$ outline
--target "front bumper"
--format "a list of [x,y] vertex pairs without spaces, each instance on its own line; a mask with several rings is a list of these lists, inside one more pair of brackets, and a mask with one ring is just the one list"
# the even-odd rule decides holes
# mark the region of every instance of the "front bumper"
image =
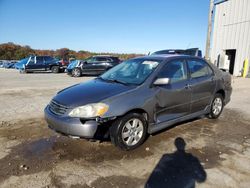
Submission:
[[50,111],[48,106],[44,109],[45,119],[47,121],[49,128],[50,128],[55,131],[66,135],[71,136],[86,138],[94,138],[97,131],[99,125],[97,121],[91,120],[83,122],[78,118],[74,118],[65,116],[59,116],[54,114]]
[[63,69],[67,69],[67,65],[63,65],[59,68]]
[[72,69],[66,69],[66,71],[68,75],[72,75]]

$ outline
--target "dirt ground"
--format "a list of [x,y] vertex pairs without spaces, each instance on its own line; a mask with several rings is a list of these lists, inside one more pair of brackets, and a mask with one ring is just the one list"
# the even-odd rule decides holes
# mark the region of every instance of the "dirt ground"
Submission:
[[[64,74],[39,73],[35,74],[20,74],[14,70],[8,70],[0,69],[0,183],[0,187],[87,187],[100,187],[104,188],[121,187],[158,187],[160,183],[164,182],[165,187],[250,187],[250,79],[234,78],[233,83],[233,94],[231,103],[226,107],[221,117],[217,120],[211,120],[204,118],[194,120],[176,125],[169,129],[148,138],[144,145],[133,151],[127,152],[117,149],[109,142],[92,142],[85,140],[74,140],[55,133],[48,129],[43,117],[43,109],[50,100],[60,89],[93,78],[89,77],[72,78]],[[158,166],[163,169],[161,174],[158,170]]]

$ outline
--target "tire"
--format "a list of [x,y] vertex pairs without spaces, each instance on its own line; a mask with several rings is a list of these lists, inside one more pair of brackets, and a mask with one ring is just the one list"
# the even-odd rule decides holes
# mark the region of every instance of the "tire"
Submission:
[[224,100],[223,96],[219,93],[216,93],[212,102],[210,112],[208,115],[208,118],[212,119],[216,119],[219,118],[219,117],[221,114],[223,110],[224,106]]
[[71,75],[72,73],[72,77],[80,77],[82,74],[80,69],[79,68],[75,68],[73,69]]
[[23,69],[20,69],[19,72],[20,74],[24,74],[28,72],[27,71]]
[[132,150],[136,148],[142,144],[145,140],[147,135],[147,122],[145,118],[142,114],[134,113],[130,113],[114,121],[110,129],[110,138],[112,143],[117,147],[118,147],[123,150]]
[[52,73],[59,73],[60,72],[59,67],[60,66],[52,66],[51,69]]

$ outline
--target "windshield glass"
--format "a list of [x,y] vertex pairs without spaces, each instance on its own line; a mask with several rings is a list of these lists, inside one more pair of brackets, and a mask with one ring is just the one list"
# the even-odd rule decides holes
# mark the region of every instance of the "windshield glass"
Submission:
[[132,59],[127,61],[126,61],[116,66],[105,73],[101,76],[100,75],[101,79],[112,81],[116,81],[128,84],[134,84],[138,85],[144,82],[148,77],[155,69],[158,65],[160,61],[156,61],[141,59]]
[[68,68],[73,68],[77,66],[78,62],[78,60],[75,60],[71,61],[71,62],[68,66]]

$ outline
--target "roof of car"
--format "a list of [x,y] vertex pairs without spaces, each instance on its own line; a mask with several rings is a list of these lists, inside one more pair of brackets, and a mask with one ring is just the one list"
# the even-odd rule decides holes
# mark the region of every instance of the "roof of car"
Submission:
[[94,56],[92,57],[116,57],[118,56],[108,55],[96,55]]
[[170,59],[179,57],[180,58],[192,58],[203,59],[195,56],[184,55],[176,54],[160,54],[162,55],[157,55],[143,56],[134,58],[134,59],[138,59],[153,60],[161,60],[159,61]]

